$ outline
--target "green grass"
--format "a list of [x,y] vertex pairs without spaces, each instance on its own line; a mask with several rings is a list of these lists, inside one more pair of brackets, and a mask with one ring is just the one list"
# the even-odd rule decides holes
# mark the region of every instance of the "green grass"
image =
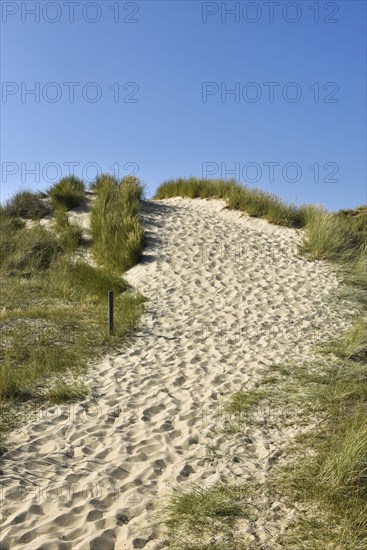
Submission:
[[89,390],[85,384],[79,383],[68,384],[62,380],[57,383],[49,390],[47,392],[45,396],[46,400],[52,403],[57,404],[61,404],[67,402],[72,402],[79,401],[85,397],[89,394]]
[[160,522],[165,540],[168,548],[177,549],[208,550],[212,548],[216,549],[237,550],[248,548],[245,543],[241,542],[241,537],[235,532],[238,522],[251,516],[245,502],[244,487],[222,484],[218,484],[209,488],[203,487],[197,484],[188,488],[173,491],[167,503],[160,511]]
[[116,275],[105,268],[93,267],[82,261],[70,261],[66,258],[62,258],[52,266],[49,281],[49,287],[55,296],[71,301],[85,299],[90,301],[103,300],[109,290],[113,290],[117,296],[118,295],[128,290],[129,286],[121,276]]
[[55,221],[55,230],[59,239],[60,244],[63,250],[70,259],[82,242],[82,230],[76,223],[71,223],[69,219],[68,212],[62,208],[56,208],[54,217]]
[[91,191],[97,192],[105,187],[118,187],[119,183],[118,179],[115,177],[111,175],[107,174],[103,174],[99,176],[91,183],[90,188]]
[[306,228],[306,238],[303,246],[303,250],[312,259],[318,259],[336,261],[349,261],[354,257],[363,245],[365,241],[365,235],[354,228],[353,225],[344,218],[327,212],[320,208],[314,214],[308,221]]
[[2,231],[0,257],[0,267],[4,269],[8,274],[28,276],[35,272],[43,271],[48,269],[53,261],[60,253],[60,247],[55,235],[45,229],[42,225],[37,224],[30,228],[12,223],[0,223],[0,228]]
[[42,218],[51,213],[51,208],[44,199],[42,199],[40,194],[27,190],[23,190],[18,192],[9,199],[1,209],[0,216],[12,217],[14,218],[18,217],[28,219],[37,220]]
[[[122,276],[105,264],[95,268],[74,255],[81,242],[81,228],[70,222],[64,205],[57,205],[54,222],[47,230],[37,222],[29,228],[18,218],[13,218],[0,212],[0,273],[2,288],[0,296],[0,385],[0,440],[4,441],[8,432],[20,421],[21,411],[26,411],[35,402],[56,403],[84,398],[87,390],[79,379],[90,365],[107,353],[120,348],[134,330],[138,327],[145,300],[140,294],[132,290]],[[107,332],[107,293],[110,289],[115,292],[115,331],[111,337]],[[138,219],[140,205],[135,194],[126,194],[125,211],[133,210]],[[124,249],[125,243],[121,242],[120,247]]]
[[93,205],[91,215],[92,249],[95,257],[99,264],[104,265],[115,272],[120,273],[125,271],[134,265],[139,261],[144,244],[144,231],[139,214],[139,203],[143,194],[143,189],[139,181],[133,177],[126,177],[117,185],[109,179],[97,188],[97,197]]
[[352,359],[367,363],[367,321],[363,318],[356,319],[351,328],[341,335],[341,337],[327,346],[327,349],[342,358]]
[[60,207],[69,210],[81,205],[85,199],[85,185],[83,181],[74,176],[70,176],[62,179],[48,190],[47,193],[51,200],[54,208]]
[[241,391],[235,392],[231,397],[225,407],[227,413],[237,416],[240,418],[245,415],[256,407],[257,407],[267,394],[264,390],[254,390],[252,391],[246,391],[248,392]]

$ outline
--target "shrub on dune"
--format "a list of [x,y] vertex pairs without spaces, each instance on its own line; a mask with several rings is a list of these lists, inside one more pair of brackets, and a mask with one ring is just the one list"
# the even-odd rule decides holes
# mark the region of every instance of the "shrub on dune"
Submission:
[[40,193],[35,193],[29,190],[24,190],[17,193],[7,201],[2,209],[2,216],[17,217],[28,219],[37,220],[43,218],[51,211],[45,200],[42,200]]

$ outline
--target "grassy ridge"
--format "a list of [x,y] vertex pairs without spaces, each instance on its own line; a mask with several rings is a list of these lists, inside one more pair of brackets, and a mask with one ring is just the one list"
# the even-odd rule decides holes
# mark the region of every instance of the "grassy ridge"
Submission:
[[[363,314],[347,332],[323,349],[331,353],[326,369],[318,365],[312,372],[305,366],[279,369],[280,378],[270,377],[271,385],[265,380],[259,389],[247,393],[239,392],[228,399],[228,413],[241,420],[227,430],[227,436],[235,436],[241,429],[240,424],[266,399],[270,400],[276,411],[278,406],[289,407],[289,395],[299,407],[304,408],[304,414],[322,415],[324,421],[291,451],[297,456],[286,468],[280,469],[271,482],[270,491],[290,498],[290,507],[295,500],[316,506],[319,511],[316,517],[310,516],[296,522],[278,541],[284,548],[315,550],[326,547],[335,550],[361,550],[367,547],[367,322]],[[229,208],[236,209],[284,226],[304,229],[304,237],[299,252],[311,260],[327,260],[338,269],[344,283],[355,290],[352,295],[360,305],[366,302],[367,278],[367,206],[331,214],[319,206],[302,206],[298,208],[284,203],[269,193],[244,187],[233,181],[190,179],[167,180],[157,189],[154,199],[162,199],[177,196],[193,198],[223,198]],[[180,536],[182,525],[176,524],[180,517],[180,511],[188,500],[187,496],[177,492],[162,512],[164,525],[171,530],[172,548],[176,548],[175,538]],[[211,495],[203,490],[201,494],[203,510],[210,503]],[[217,513],[225,511],[226,503],[223,498],[222,506],[217,501]],[[187,508],[187,516],[195,523],[195,513]],[[207,548],[199,545],[183,545],[182,548]],[[221,530],[217,529],[213,535],[221,538]],[[186,530],[185,536],[189,536],[191,527]]]
[[260,190],[256,188],[251,189],[238,184],[233,180],[226,181],[222,180],[210,180],[206,179],[202,180],[196,178],[184,179],[179,179],[166,181],[159,186],[155,194],[154,199],[156,200],[179,196],[191,198],[219,198],[224,199],[227,203],[228,208],[234,209],[246,212],[252,216],[267,219],[269,222],[290,227],[301,227],[306,223],[304,219],[306,212],[292,205],[288,205],[283,202],[274,195]]
[[[93,267],[75,255],[80,245],[87,246],[83,240],[81,227],[69,220],[67,209],[86,201],[84,183],[69,177],[48,190],[48,195],[43,197],[39,193],[20,192],[0,209],[0,274],[2,289],[0,300],[0,405],[1,409],[0,438],[16,423],[19,406],[29,402],[60,402],[79,399],[88,391],[78,380],[78,375],[84,372],[89,362],[94,361],[113,346],[118,346],[138,324],[145,300],[137,293],[126,292],[130,287],[121,276],[127,263],[116,265],[111,270],[110,261],[99,267]],[[130,215],[139,224],[139,195],[121,194],[119,198],[120,215]],[[109,338],[106,327],[106,293],[111,289],[115,291],[115,335]],[[131,242],[119,235],[119,252],[132,259]],[[46,212],[53,215],[47,229],[39,221]],[[31,227],[26,225],[25,218],[34,220]],[[112,208],[116,205],[112,202],[107,208]]]

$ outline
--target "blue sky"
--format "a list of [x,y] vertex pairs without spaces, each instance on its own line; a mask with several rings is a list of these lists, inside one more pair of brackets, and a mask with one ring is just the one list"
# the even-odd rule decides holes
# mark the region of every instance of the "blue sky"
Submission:
[[[125,175],[134,172],[146,183],[148,197],[163,180],[176,177],[235,177],[240,181],[275,193],[287,201],[321,203],[331,210],[366,203],[365,67],[366,23],[366,5],[364,1],[311,2],[304,0],[296,2],[247,2],[155,1],[119,2],[115,0],[66,2],[62,1],[16,2],[2,0],[1,197],[5,199],[20,188],[45,189],[58,177],[67,175],[70,170],[90,181],[99,170]],[[25,93],[33,87],[35,94]]]

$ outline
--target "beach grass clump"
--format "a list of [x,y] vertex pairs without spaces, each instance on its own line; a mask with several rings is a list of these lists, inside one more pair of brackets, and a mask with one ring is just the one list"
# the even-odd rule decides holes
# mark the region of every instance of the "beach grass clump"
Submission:
[[[60,252],[60,247],[55,235],[43,227],[39,223],[29,228],[23,227],[15,227],[14,224],[5,224],[7,236],[2,238],[1,255],[1,267],[9,273],[30,276],[38,272],[48,269],[53,261]],[[7,237],[7,241],[3,240]]]
[[18,192],[5,202],[4,206],[2,206],[0,216],[2,217],[21,218],[34,220],[38,220],[46,216],[52,212],[50,206],[40,193],[36,193],[29,190],[23,190]]
[[357,258],[365,241],[365,235],[354,227],[347,219],[341,217],[336,214],[326,212],[324,209],[320,208],[314,211],[313,215],[309,217],[306,227],[306,236],[301,250],[312,259],[317,259],[344,262],[348,262]]
[[8,259],[11,254],[15,251],[16,247],[16,243],[18,239],[18,232],[25,227],[25,223],[18,218],[13,218],[3,215],[0,210],[0,270]]
[[119,184],[119,182],[117,178],[116,177],[109,174],[102,174],[98,176],[97,176],[95,180],[90,184],[90,190],[94,192],[97,192],[107,186],[107,187],[111,186],[117,188]]
[[234,393],[228,401],[225,406],[225,410],[228,414],[236,417],[241,418],[245,417],[249,412],[254,410],[261,402],[266,396],[265,390],[255,389],[251,391],[239,391]]
[[79,206],[85,201],[85,185],[82,180],[74,176],[69,176],[63,178],[57,183],[48,189],[47,193],[51,200],[53,207],[56,208],[60,207],[69,210]]
[[161,525],[165,540],[170,548],[179,550],[189,548],[194,550],[225,549],[246,549],[245,543],[235,534],[236,522],[244,518],[249,518],[249,511],[245,501],[243,487],[224,484],[217,484],[208,488],[196,484],[188,488],[174,490],[166,503],[159,512],[159,521]]
[[122,273],[133,266],[139,261],[144,244],[144,229],[140,220],[139,207],[143,192],[143,188],[138,179],[131,176],[122,179],[117,187],[112,181],[107,181],[97,191],[97,196],[92,208],[91,215],[92,250],[97,261],[101,264],[118,273]]
[[342,358],[353,359],[353,360],[362,361],[367,363],[367,321],[361,317],[354,321],[353,326],[344,333],[341,336],[334,344],[330,351],[332,351]]
[[57,404],[80,401],[81,400],[88,395],[89,391],[88,387],[84,384],[80,382],[72,383],[67,383],[62,379],[56,382],[52,388],[48,390],[45,396],[46,400],[52,403]]

